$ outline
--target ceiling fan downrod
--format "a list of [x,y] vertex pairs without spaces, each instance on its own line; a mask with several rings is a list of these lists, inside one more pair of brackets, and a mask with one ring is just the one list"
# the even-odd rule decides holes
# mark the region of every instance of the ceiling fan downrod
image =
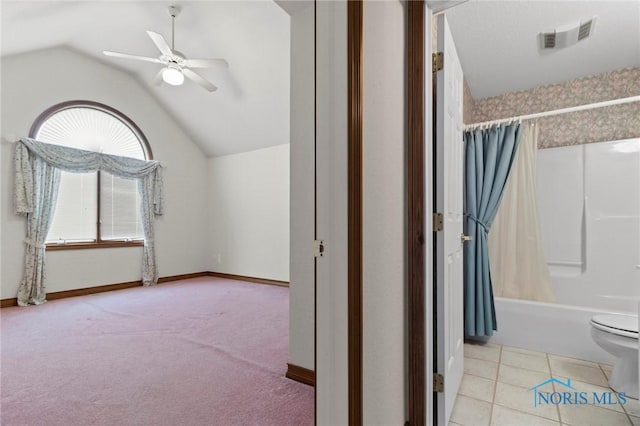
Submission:
[[169,16],[170,15],[172,19],[172,41],[171,50],[174,51],[175,49],[175,18],[179,15],[180,11],[180,7],[173,5],[172,5],[168,7]]

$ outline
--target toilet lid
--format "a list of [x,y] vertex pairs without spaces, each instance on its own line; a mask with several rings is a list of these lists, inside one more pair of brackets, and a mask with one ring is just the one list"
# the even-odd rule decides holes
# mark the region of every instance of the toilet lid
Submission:
[[[592,318],[592,323],[599,325],[608,329],[607,331],[618,334],[625,335],[632,333],[637,339],[638,333],[638,317],[629,315],[597,315]],[[616,330],[622,332],[624,333],[616,333]]]

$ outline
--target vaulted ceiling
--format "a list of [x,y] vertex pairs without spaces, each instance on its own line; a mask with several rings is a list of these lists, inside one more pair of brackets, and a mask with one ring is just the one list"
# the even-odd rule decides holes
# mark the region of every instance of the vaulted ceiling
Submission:
[[[212,94],[188,80],[181,86],[148,86],[148,90],[173,116],[178,123],[208,156],[216,156],[248,151],[289,142],[290,16],[278,4],[270,1],[210,1],[176,2],[182,10],[175,23],[175,48],[190,58],[225,58],[229,64],[229,69],[205,69],[197,71],[220,88]],[[158,32],[170,43],[171,23],[167,8],[171,3],[149,1],[127,2],[1,1],[2,56],[59,46],[65,46],[127,72],[146,86],[162,65],[152,63],[109,58],[101,53],[108,50],[146,56],[157,57],[160,53],[146,34],[146,30]]]
[[[164,86],[147,88],[207,155],[214,156],[248,151],[289,142],[290,17],[284,10],[304,6],[301,2],[246,1],[179,1],[182,11],[176,20],[176,48],[190,57],[223,57],[230,63],[229,69],[198,70],[220,88],[217,92],[210,93],[188,81],[180,87]],[[632,66],[640,66],[640,1],[503,1],[471,0],[446,11],[468,83],[475,98],[482,98]],[[158,32],[170,39],[171,29],[167,6],[171,3],[154,1],[114,2],[1,1],[2,56],[59,46],[66,46],[129,73],[146,86],[159,69],[157,64],[108,58],[100,52],[107,50],[157,57],[158,51],[146,34],[146,29]],[[591,37],[569,48],[548,52],[540,51],[538,36],[540,32],[575,23],[593,16],[598,17]]]
[[[501,1],[472,0],[445,11],[451,29],[466,78],[474,98],[478,99],[578,78],[624,68],[640,66],[640,1]],[[558,50],[544,51],[540,49],[538,34],[584,21],[597,16],[591,36],[570,47]]]

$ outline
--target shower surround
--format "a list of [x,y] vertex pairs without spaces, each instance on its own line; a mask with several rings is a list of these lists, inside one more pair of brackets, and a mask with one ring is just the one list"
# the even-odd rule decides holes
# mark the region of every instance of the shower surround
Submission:
[[[544,303],[501,298],[496,298],[498,330],[490,340],[493,342],[600,362],[613,362],[611,356],[594,344],[590,335],[589,319],[598,314],[636,312],[640,277],[640,138],[640,102],[627,104],[542,118],[538,120],[540,129],[538,147],[543,148],[538,153],[537,180],[543,241],[556,293],[556,303]],[[465,86],[465,122],[474,123],[640,95],[640,68],[630,68],[519,92],[509,93],[490,98],[474,100]]]

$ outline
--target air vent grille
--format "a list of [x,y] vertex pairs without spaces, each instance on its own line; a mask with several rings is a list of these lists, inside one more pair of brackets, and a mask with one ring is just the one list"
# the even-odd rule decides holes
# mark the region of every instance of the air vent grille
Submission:
[[541,49],[559,49],[571,46],[587,38],[593,34],[593,31],[597,17],[595,16],[587,20],[571,25],[560,28],[556,28],[550,31],[539,33]]
[[589,21],[582,23],[581,24],[579,30],[578,37],[578,41],[579,41],[589,36],[591,31],[592,22],[594,21],[590,20]]
[[551,33],[545,33],[543,34],[544,46],[545,49],[552,48],[554,48],[556,44],[556,36],[555,32]]

